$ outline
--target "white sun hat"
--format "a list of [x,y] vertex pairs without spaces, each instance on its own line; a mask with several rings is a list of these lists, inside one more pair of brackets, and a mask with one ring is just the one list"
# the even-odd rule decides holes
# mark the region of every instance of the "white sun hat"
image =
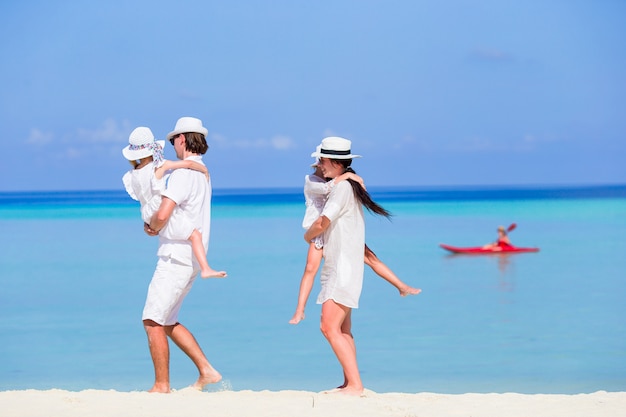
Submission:
[[167,135],[168,140],[172,137],[178,135],[182,133],[191,133],[191,132],[203,134],[205,137],[205,139],[208,134],[208,130],[202,125],[202,120],[192,117],[180,117],[176,123],[174,130]]
[[345,159],[360,158],[360,155],[351,154],[351,141],[347,139],[339,137],[325,137],[314,153],[311,154],[311,157],[319,158],[340,159]]
[[[312,169],[317,167],[319,163],[319,159],[317,158],[316,158],[314,163],[311,164]],[[316,148],[316,149],[315,153],[319,153],[321,149],[321,145],[318,145]]]
[[132,131],[129,137],[129,145],[122,149],[123,156],[130,161],[135,161],[146,157],[153,156],[157,148],[163,149],[166,141],[160,140],[155,141],[152,131],[147,127],[138,127]]

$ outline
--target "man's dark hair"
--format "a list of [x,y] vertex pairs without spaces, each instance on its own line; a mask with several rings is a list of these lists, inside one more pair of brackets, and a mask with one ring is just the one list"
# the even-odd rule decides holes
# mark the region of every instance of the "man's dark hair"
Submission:
[[191,132],[187,132],[189,133],[184,133],[186,146],[186,150],[192,153],[201,155],[205,154],[208,149],[209,148],[204,135],[199,133]]

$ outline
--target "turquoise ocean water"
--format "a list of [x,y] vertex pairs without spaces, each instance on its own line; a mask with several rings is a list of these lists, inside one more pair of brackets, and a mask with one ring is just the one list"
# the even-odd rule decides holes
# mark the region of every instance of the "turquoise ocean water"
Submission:
[[[395,214],[391,221],[367,215],[367,243],[404,281],[423,290],[419,296],[401,298],[395,289],[367,269],[360,308],[352,313],[361,371],[366,388],[379,392],[488,392],[567,393],[626,390],[626,186],[613,187],[540,189],[371,189],[374,198]],[[0,390],[27,389],[111,389],[125,391],[149,389],[153,374],[140,312],[156,260],[157,239],[144,235],[137,205],[122,191],[103,192],[0,193],[0,357]],[[304,209],[301,190],[215,190],[209,262],[213,267],[229,271],[228,279],[197,280],[184,305],[180,320],[193,331],[211,362],[224,375],[224,382],[210,389],[325,390],[342,382],[341,370],[319,330],[319,306],[314,303],[318,288],[314,288],[305,320],[296,326],[287,324],[294,310],[307,250],[300,224]],[[510,239],[518,246],[540,246],[540,253],[484,256],[451,256],[438,247],[439,242],[460,246],[478,246],[495,239],[497,225],[518,224]],[[181,389],[197,378],[192,363],[173,347],[171,368],[172,388]]]

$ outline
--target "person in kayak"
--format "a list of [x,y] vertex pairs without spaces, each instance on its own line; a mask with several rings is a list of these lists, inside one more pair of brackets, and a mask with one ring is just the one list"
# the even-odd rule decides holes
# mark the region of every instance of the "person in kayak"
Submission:
[[507,232],[504,226],[499,226],[497,230],[498,236],[497,241],[488,244],[483,246],[483,249],[490,249],[494,251],[500,251],[504,248],[508,248],[513,247],[508,237]]

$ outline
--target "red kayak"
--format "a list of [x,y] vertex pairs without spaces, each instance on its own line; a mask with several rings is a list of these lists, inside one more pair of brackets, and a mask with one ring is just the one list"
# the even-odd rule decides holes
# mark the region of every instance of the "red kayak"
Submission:
[[539,248],[518,247],[512,246],[499,247],[498,249],[485,249],[482,247],[456,247],[444,244],[440,244],[440,247],[453,253],[464,254],[492,254],[513,253],[538,252]]

